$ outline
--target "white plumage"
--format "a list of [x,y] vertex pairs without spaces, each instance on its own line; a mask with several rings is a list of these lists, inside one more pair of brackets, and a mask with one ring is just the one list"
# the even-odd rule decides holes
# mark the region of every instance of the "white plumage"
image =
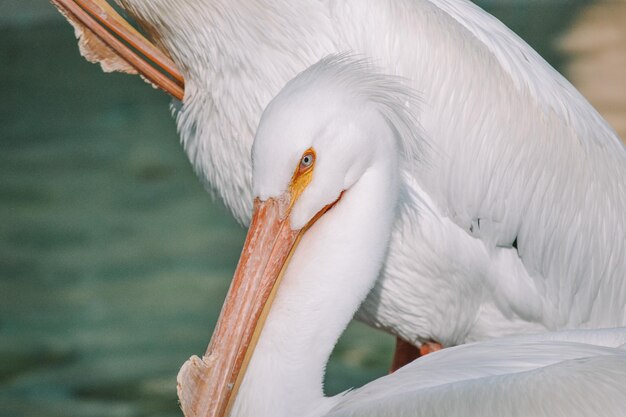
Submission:
[[494,18],[466,0],[233,1],[211,0],[172,2],[161,0],[122,0],[120,1],[170,54],[185,76],[185,99],[176,116],[182,141],[194,168],[241,221],[248,222],[252,202],[250,152],[253,134],[263,108],[288,79],[329,53],[349,51],[371,59],[384,73],[399,76],[420,96],[419,105],[408,104],[429,144],[423,149],[425,162],[407,178],[406,203],[413,206],[396,222],[382,275],[357,315],[362,320],[417,344],[433,339],[447,346],[520,332],[626,325],[626,152],[613,131],[577,91],[526,44]]
[[[423,170],[432,169],[436,146],[415,126],[413,94],[394,77],[376,74],[367,63],[345,56],[324,58],[288,83],[263,113],[253,148],[253,193],[256,199],[253,220],[238,267],[209,348],[203,359],[193,358],[182,367],[178,380],[182,408],[187,417],[224,415],[230,397],[234,397],[231,417],[344,416],[430,416],[619,417],[626,413],[626,328],[544,333],[463,345],[433,353],[359,389],[333,397],[322,396],[324,368],[337,339],[376,280],[390,245],[398,244],[397,233],[438,226],[438,234],[445,230],[428,193],[414,186]],[[470,280],[447,291],[458,292],[458,286],[483,296],[478,298],[497,307],[497,301],[487,296],[484,283]],[[247,308],[267,311],[267,319],[248,312]],[[275,298],[260,289],[272,283]],[[479,262],[480,250],[470,247]],[[554,285],[567,286],[567,280],[558,280]],[[246,335],[259,334],[257,343]],[[231,352],[242,352],[238,360]],[[451,304],[441,310],[456,308]]]
[[623,328],[604,330],[582,330],[533,336],[519,336],[465,345],[436,352],[417,360],[392,374],[336,399],[337,403],[326,415],[330,417],[351,416],[386,416],[507,417],[566,416],[572,417],[611,416],[622,416],[626,410],[626,352],[624,348],[626,332]]

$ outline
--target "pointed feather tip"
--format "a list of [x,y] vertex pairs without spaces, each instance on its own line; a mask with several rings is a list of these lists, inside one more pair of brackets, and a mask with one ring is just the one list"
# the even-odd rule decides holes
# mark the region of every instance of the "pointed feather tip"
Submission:
[[210,409],[212,409],[212,400],[207,393],[209,385],[209,373],[213,366],[215,359],[210,356],[203,356],[203,358],[194,355],[182,365],[177,377],[177,392],[181,409],[185,417],[207,417]]

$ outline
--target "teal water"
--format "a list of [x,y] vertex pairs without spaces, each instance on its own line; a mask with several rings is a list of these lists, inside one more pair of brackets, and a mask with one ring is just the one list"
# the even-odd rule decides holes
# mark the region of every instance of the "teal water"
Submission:
[[[179,144],[168,108],[168,98],[131,75],[103,74],[98,66],[88,64],[79,56],[71,29],[61,18],[0,26],[0,391],[0,417],[41,416],[180,416],[175,396],[175,376],[181,364],[191,355],[204,352],[237,260],[245,234],[221,205],[213,202],[194,175]],[[326,390],[329,394],[356,386],[385,373],[390,362],[393,339],[355,322],[341,340],[329,365]],[[531,6],[511,5],[490,8],[558,67],[565,59],[553,50],[551,42],[576,14],[579,3],[561,3],[548,6],[535,3]]]

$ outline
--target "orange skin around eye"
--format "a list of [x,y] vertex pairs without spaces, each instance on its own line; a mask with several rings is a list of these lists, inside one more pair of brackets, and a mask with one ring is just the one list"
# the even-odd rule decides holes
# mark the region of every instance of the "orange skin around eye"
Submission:
[[290,201],[288,210],[289,212],[301,194],[311,181],[315,164],[316,156],[315,150],[313,148],[309,148],[304,152],[300,161],[306,156],[308,155],[312,157],[312,161],[308,166],[304,166],[301,161],[296,168],[289,185]]

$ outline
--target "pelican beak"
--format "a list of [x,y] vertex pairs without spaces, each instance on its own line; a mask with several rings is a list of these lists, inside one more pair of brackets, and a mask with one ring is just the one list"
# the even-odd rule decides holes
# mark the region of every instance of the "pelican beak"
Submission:
[[149,41],[134,28],[108,4],[106,0],[50,0],[74,27],[77,35],[80,39],[79,45],[82,54],[91,62],[100,62],[105,71],[119,71],[131,73],[137,73],[157,87],[167,92],[178,100],[182,100],[184,96],[184,84],[183,77],[170,58]]
[[337,202],[327,205],[301,230],[291,230],[289,216],[279,200],[271,199],[262,202],[257,199],[254,205],[253,217],[239,262],[216,327],[205,355],[202,359],[194,356],[184,364],[178,375],[178,394],[183,412],[186,417],[224,417],[229,413],[251,357],[287,264],[300,239],[309,227]]

